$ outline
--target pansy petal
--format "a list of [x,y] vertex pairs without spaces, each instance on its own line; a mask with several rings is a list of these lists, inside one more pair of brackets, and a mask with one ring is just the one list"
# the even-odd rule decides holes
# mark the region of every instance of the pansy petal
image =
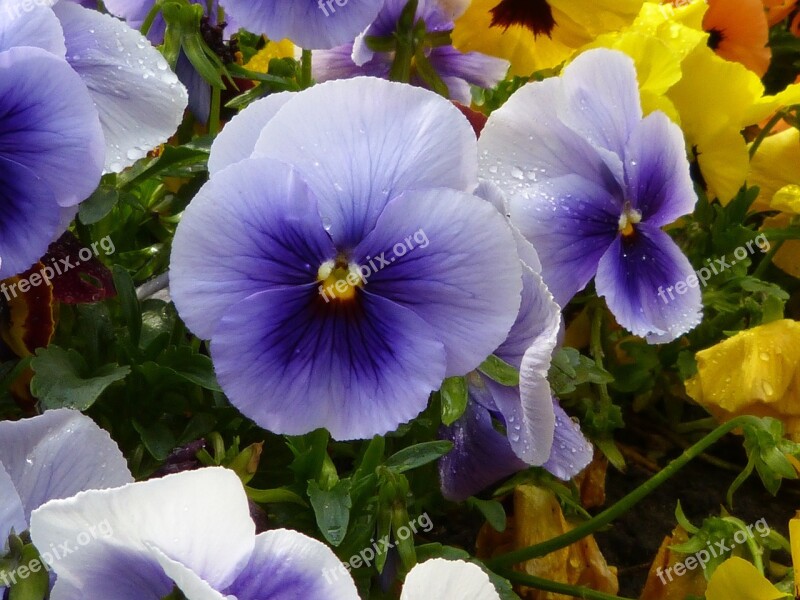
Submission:
[[622,160],[613,153],[592,145],[581,134],[570,128],[561,121],[555,108],[567,102],[562,82],[558,77],[525,85],[512,95],[507,102],[490,116],[478,142],[480,153],[479,173],[481,178],[495,182],[511,200],[527,191],[539,181],[570,175],[578,175],[600,188],[611,189],[623,180]]
[[66,227],[60,228],[62,210],[58,206],[52,193],[46,184],[32,171],[24,166],[0,157],[0,235],[0,278],[6,278],[22,272],[28,268],[46,252],[49,245]]
[[57,17],[48,6],[43,6],[40,1],[38,6],[24,0],[1,0],[0,5],[0,34],[0,52],[19,46],[29,46],[41,48],[59,57],[64,57],[66,52],[63,32]]
[[630,242],[619,236],[600,260],[596,280],[597,294],[605,298],[611,311],[621,325],[636,335],[644,337],[651,343],[662,343],[671,341],[695,327],[701,321],[702,305],[697,277],[691,264],[671,238],[661,230],[644,223],[639,223]]
[[562,480],[568,480],[579,474],[591,461],[593,457],[593,448],[581,432],[580,428],[566,413],[554,397],[553,404],[555,412],[555,434],[550,457],[543,467],[552,474]]
[[187,600],[226,600],[227,597],[216,590],[196,573],[184,565],[179,561],[169,558],[164,552],[152,545],[148,544],[155,558],[165,573],[183,593]]
[[697,198],[690,175],[682,130],[662,113],[652,113],[642,120],[634,130],[625,148],[626,170],[629,199],[633,207],[641,212],[643,221],[657,227],[664,226],[693,211]]
[[528,350],[538,340],[548,340],[547,344],[551,344],[550,353],[555,347],[561,326],[561,309],[555,302],[547,287],[539,274],[530,267],[523,265],[523,281],[522,302],[517,318],[506,339],[493,353],[499,357],[519,369]]
[[25,517],[24,508],[15,487],[14,483],[2,464],[0,462],[0,554],[4,555],[8,548],[7,539],[12,530],[19,535],[27,529],[27,521]]
[[67,409],[61,409],[46,412],[40,416],[13,422],[7,421],[0,422],[0,462],[4,465],[14,484],[25,507],[25,514],[28,518],[32,510],[53,499],[68,498],[83,490],[109,488],[129,483],[133,480],[122,453],[106,431],[97,426],[92,420],[79,412]]
[[[503,342],[518,312],[522,287],[521,269],[511,228],[491,204],[468,194],[451,190],[410,191],[390,202],[378,220],[375,228],[353,252],[360,265],[379,266],[367,277],[366,289],[411,309],[426,322],[427,326],[444,345],[447,352],[447,376],[462,375],[474,369]],[[381,266],[381,258],[389,264]]]
[[204,339],[210,339],[221,317],[237,302],[254,293],[276,287],[313,283],[323,262],[335,257],[335,249],[325,231],[317,209],[317,200],[291,166],[269,159],[258,158],[239,162],[220,172],[200,190],[184,213],[173,242],[170,276],[171,295],[183,319],[194,333]]
[[407,575],[400,598],[400,600],[451,600],[456,598],[460,600],[500,600],[500,596],[492,584],[487,574],[477,565],[463,561],[452,561],[439,558],[435,558],[415,566]]
[[[49,596],[50,600],[87,600],[86,590],[91,590],[93,597],[109,600],[161,600],[173,590],[174,584],[156,561],[149,557],[120,545],[109,542],[103,537],[91,538],[87,545],[79,546],[74,543],[79,532],[71,531],[72,538],[44,534],[37,530],[34,544],[39,548],[54,548],[66,553],[65,546],[71,550],[69,562],[74,568],[62,566],[61,553],[58,559],[52,551],[43,553],[43,561],[52,560],[52,566],[57,578]],[[100,523],[94,520],[83,522],[84,526],[99,530]],[[52,546],[43,546],[46,539]]]
[[642,117],[636,71],[633,60],[622,52],[598,48],[583,53],[564,69],[562,78],[567,101],[556,108],[563,121],[593,144],[610,151],[619,156],[623,156],[626,143]]
[[477,186],[475,135],[466,119],[452,103],[428,91],[403,84],[365,77],[324,83],[305,91],[284,106],[263,130],[256,146],[256,155],[264,155],[288,162],[296,167],[320,200],[320,211],[337,246],[354,246],[372,229],[388,201],[407,190],[443,187],[471,191]]
[[[152,566],[158,564],[151,551],[154,546],[172,559],[179,561],[217,589],[229,585],[247,561],[254,545],[255,529],[242,483],[233,471],[221,468],[204,468],[109,490],[91,490],[65,500],[52,501],[33,512],[31,519],[31,537],[39,549],[76,539],[80,533],[95,530],[103,524],[110,533],[107,537],[100,536],[76,552],[54,561],[52,565],[58,578],[78,586],[86,577],[98,582],[105,576],[113,582],[120,574],[119,567],[126,552],[129,562],[124,571],[137,571],[141,567],[155,587],[165,581],[156,577]],[[107,600],[126,599],[130,596],[111,594]]]
[[295,0],[221,0],[222,7],[239,23],[250,31],[266,34],[270,39],[277,40],[288,38],[301,47],[309,49],[317,49],[330,48],[350,42],[373,21],[383,4],[378,0],[349,0],[343,1]]
[[439,460],[438,464],[442,493],[446,499],[456,502],[461,502],[485,489],[491,485],[529,466],[518,458],[512,449],[507,437],[494,428],[489,411],[476,402],[470,400],[463,415],[450,426],[443,429],[443,437],[454,444],[453,449]]
[[209,172],[212,176],[226,167],[245,159],[251,156],[262,130],[266,125],[285,104],[296,95],[290,92],[282,92],[268,96],[254,102],[237,115],[231,119],[222,131],[215,139],[211,147],[211,152],[208,163]]
[[132,164],[173,135],[181,121],[188,102],[187,92],[160,53],[138,32],[115,18],[68,2],[59,2],[54,8],[63,28],[66,41],[68,62],[80,76],[91,94],[100,117],[106,144],[105,170],[118,173]]
[[567,175],[531,186],[525,194],[512,197],[510,201],[511,220],[536,249],[542,263],[542,277],[559,305],[564,306],[579,291],[585,287],[595,274],[599,259],[612,243],[618,230],[618,223],[622,208],[617,199],[595,183],[576,175]]
[[0,53],[0,157],[27,167],[46,183],[61,206],[73,206],[86,198],[93,192],[100,180],[102,161],[103,136],[95,109],[82,81],[64,60],[40,49],[21,47]]
[[292,600],[302,598],[324,598],[328,600],[358,600],[359,596],[353,580],[332,550],[322,543],[298,532],[284,529],[278,529],[263,533],[256,537],[256,546],[249,563],[240,573],[236,581],[225,591],[240,600]]
[[366,438],[389,431],[417,416],[426,407],[429,394],[439,387],[445,374],[445,351],[434,330],[412,311],[380,296],[363,291],[350,301],[323,300],[315,283],[304,287],[275,288],[249,297],[230,308],[214,333],[211,348],[218,379],[233,404],[259,425],[273,432],[293,435],[306,433],[325,426],[336,439]]

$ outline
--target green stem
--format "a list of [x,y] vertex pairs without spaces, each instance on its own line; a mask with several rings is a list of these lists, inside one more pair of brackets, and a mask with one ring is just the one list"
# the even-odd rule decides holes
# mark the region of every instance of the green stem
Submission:
[[753,273],[753,278],[762,279],[767,269],[772,262],[775,256],[782,246],[785,240],[780,240],[773,243],[769,251],[764,255],[759,264]]
[[729,432],[751,421],[759,421],[756,417],[745,415],[735,418],[717,427],[671,462],[661,471],[617,502],[588,521],[561,535],[541,543],[504,554],[487,562],[487,566],[493,570],[505,568],[525,561],[543,556],[572,544],[604,527],[622,515],[668,480],[687,464]]
[[791,107],[786,107],[776,112],[759,133],[753,142],[749,150],[749,154],[751,159],[755,154],[762,143],[771,132],[774,127],[784,118],[788,115]]
[[220,131],[221,111],[221,88],[212,85],[211,103],[208,127],[210,135],[214,136]]
[[762,551],[744,522],[737,518],[733,517],[725,517],[723,520],[727,521],[733,524],[746,534],[746,540],[745,544],[750,552],[753,559],[753,564],[763,576],[764,573],[764,566],[762,558]]
[[159,0],[154,3],[154,4],[148,13],[140,29],[141,35],[147,36],[156,17],[161,9],[162,2]]
[[503,577],[514,583],[537,589],[556,593],[587,600],[633,600],[625,597],[618,596],[608,593],[593,590],[584,586],[576,586],[562,583],[538,577],[509,571],[505,571],[497,574]]
[[[604,307],[599,305],[594,308],[592,317],[591,330],[590,351],[598,368],[604,369],[604,365],[603,361],[604,355],[602,344],[602,325],[604,313]],[[603,383],[597,384],[603,408],[607,410],[612,405],[612,401],[609,394],[607,384]]]
[[709,430],[714,428],[717,424],[716,419],[712,417],[708,417],[677,424],[675,428],[677,433],[687,433],[696,431]]
[[301,89],[305,89],[311,86],[312,82],[312,50],[302,49],[301,66],[301,75],[299,83]]

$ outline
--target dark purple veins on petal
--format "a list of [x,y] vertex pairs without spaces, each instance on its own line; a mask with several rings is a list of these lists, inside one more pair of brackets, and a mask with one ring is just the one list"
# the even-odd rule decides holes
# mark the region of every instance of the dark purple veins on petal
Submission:
[[507,29],[512,26],[519,25],[527,28],[533,32],[535,36],[542,35],[550,36],[556,25],[551,6],[546,0],[502,0],[492,11],[492,26]]

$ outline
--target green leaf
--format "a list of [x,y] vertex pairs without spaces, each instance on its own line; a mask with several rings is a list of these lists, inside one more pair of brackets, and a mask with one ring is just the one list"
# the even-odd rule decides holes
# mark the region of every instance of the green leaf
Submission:
[[385,465],[390,468],[396,473],[402,473],[419,467],[434,461],[446,454],[453,448],[452,442],[445,440],[439,440],[437,441],[424,442],[403,449],[393,455],[386,461]]
[[309,504],[300,496],[294,492],[285,488],[278,488],[261,490],[245,486],[245,490],[249,499],[261,504],[284,503],[296,504],[305,507]]
[[519,385],[519,373],[516,368],[494,355],[490,355],[478,368],[479,371],[494,381],[509,387],[514,387]]
[[110,213],[116,205],[119,200],[119,192],[115,187],[108,185],[101,185],[88,199],[81,203],[78,214],[81,222],[86,225],[91,225],[100,221]]
[[340,481],[330,490],[322,490],[316,481],[310,479],[307,491],[312,507],[315,513],[317,525],[327,541],[335,547],[340,545],[344,539],[349,525],[351,504],[350,491],[350,481],[345,479]]
[[169,428],[164,422],[160,421],[148,426],[143,426],[138,421],[133,420],[133,427],[138,432],[145,447],[155,459],[162,461],[166,459],[177,444],[176,438]]
[[462,416],[466,408],[468,400],[468,388],[466,379],[463,377],[452,377],[444,380],[440,390],[442,423],[449,426]]
[[484,517],[493,529],[499,532],[505,531],[506,527],[506,513],[501,503],[495,500],[484,500],[474,497],[470,497],[467,502],[468,505],[477,509]]
[[[21,558],[21,564],[16,573],[18,583],[10,588],[9,600],[42,600],[47,596],[50,586],[49,575],[35,547],[29,544],[24,547]],[[19,570],[25,568],[25,578]]]
[[578,386],[586,383],[601,384],[607,384],[613,382],[614,378],[610,373],[596,364],[594,360],[581,354],[578,350],[568,347],[564,347],[554,354],[548,378],[556,395],[568,394],[576,390]]
[[126,269],[118,265],[114,265],[113,270],[113,274],[114,284],[117,291],[121,306],[123,317],[127,325],[132,345],[134,348],[138,348],[141,336],[142,324],[142,315],[134,284],[130,275]]
[[34,396],[38,398],[46,409],[71,408],[83,411],[88,409],[110,385],[125,378],[130,372],[130,367],[108,364],[93,373],[88,373],[88,368],[82,356],[74,350],[66,350],[54,345],[38,349],[31,364],[34,374],[31,384],[31,390]]

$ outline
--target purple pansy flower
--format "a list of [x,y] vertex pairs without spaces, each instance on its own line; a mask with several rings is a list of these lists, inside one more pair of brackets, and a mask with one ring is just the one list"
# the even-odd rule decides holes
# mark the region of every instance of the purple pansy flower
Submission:
[[[159,52],[141,34],[114,18],[71,2],[61,1],[52,6],[36,6],[12,20],[0,20],[0,51],[17,46],[33,46],[40,47],[67,61],[79,76],[95,105],[95,113],[99,118],[105,143],[105,171],[118,173],[170,138],[180,124],[187,101],[186,91]],[[84,168],[85,164],[73,158],[73,169]],[[16,0],[4,0],[13,4]]]
[[341,563],[330,549],[320,542],[294,531],[278,529],[256,535],[244,487],[234,472],[223,468],[205,468],[107,490],[88,491],[65,500],[55,500],[34,511],[31,520],[31,539],[38,549],[47,549],[79,538],[82,532],[97,531],[102,523],[104,535],[98,535],[71,553],[49,561],[57,577],[50,598],[54,600],[83,600],[88,597],[110,600],[161,600],[178,587],[189,600],[222,600],[233,597],[243,600],[276,600],[288,598],[327,598],[333,600],[359,600],[356,588],[348,573],[328,582],[323,575],[326,570],[337,571]]
[[670,342],[700,323],[702,306],[699,287],[688,287],[684,294],[665,299],[664,290],[691,279],[694,269],[675,243],[660,228],[691,212],[696,202],[681,129],[659,111],[643,118],[633,60],[618,51],[595,49],[581,55],[565,68],[561,77],[525,85],[490,117],[479,142],[481,176],[496,183],[509,196],[511,219],[536,248],[542,259],[544,279],[559,304],[563,306],[594,277],[598,295],[605,297],[611,311],[622,326],[653,343]]
[[[25,270],[46,252],[48,247],[66,228],[62,216],[74,211],[78,203],[90,195],[99,183],[103,165],[103,137],[97,113],[82,81],[66,62],[43,49],[30,47],[4,49],[28,30],[29,23],[20,18],[17,32],[12,32],[0,25],[0,197],[4,217],[0,226],[0,278],[5,278]],[[40,37],[46,45],[47,36]],[[51,48],[59,45],[53,41]]]
[[[493,353],[520,371],[520,386],[506,387],[475,370],[467,376],[469,400],[465,414],[449,427],[443,428],[444,437],[454,442],[454,448],[438,462],[443,495],[454,501],[463,500],[502,479],[531,465],[542,466],[560,479],[570,479],[579,473],[592,459],[592,448],[552,395],[547,376],[553,353],[557,346],[561,327],[561,312],[540,276],[541,266],[539,258],[530,243],[515,230],[519,255],[523,264],[523,289],[520,310],[506,340]],[[501,213],[506,214],[508,208],[500,191],[490,183],[482,183],[476,193],[492,202]],[[493,426],[496,420],[506,431],[502,434]]]
[[[76,411],[60,408],[30,419],[0,422],[0,557],[8,550],[8,538],[12,531],[19,535],[26,531],[33,511],[51,500],[69,498],[84,490],[116,487],[133,481],[124,457],[109,435],[89,418]],[[0,598],[5,587],[0,579]]]
[[221,5],[241,26],[255,33],[263,33],[273,40],[289,39],[299,46],[308,49],[332,48],[352,40],[372,22],[380,9],[383,0],[221,0]]
[[[313,65],[314,78],[318,81],[324,81],[366,75],[388,78],[393,60],[392,54],[385,52],[374,52],[368,48],[365,40],[366,36],[387,37],[394,33],[407,0],[386,0],[377,18],[356,41],[333,49],[315,53]],[[427,49],[426,55],[431,65],[447,87],[450,98],[468,105],[471,101],[470,84],[490,89],[504,78],[510,65],[508,61],[475,52],[461,53],[450,44]],[[417,22],[424,21],[428,33],[444,33],[452,30],[454,26],[452,14],[439,0],[420,0],[415,17]],[[413,73],[412,84],[427,87],[426,81]]]
[[326,426],[336,439],[364,438],[392,430],[418,415],[446,376],[462,375],[476,368],[505,338],[517,315],[522,284],[521,270],[511,229],[491,204],[468,193],[476,187],[476,138],[465,118],[449,101],[424,90],[369,77],[324,83],[298,94],[286,93],[257,102],[232,121],[215,142],[209,166],[212,178],[188,207],[175,235],[171,264],[171,294],[182,317],[197,335],[209,340],[219,381],[234,405],[261,426],[279,433],[300,434]]

